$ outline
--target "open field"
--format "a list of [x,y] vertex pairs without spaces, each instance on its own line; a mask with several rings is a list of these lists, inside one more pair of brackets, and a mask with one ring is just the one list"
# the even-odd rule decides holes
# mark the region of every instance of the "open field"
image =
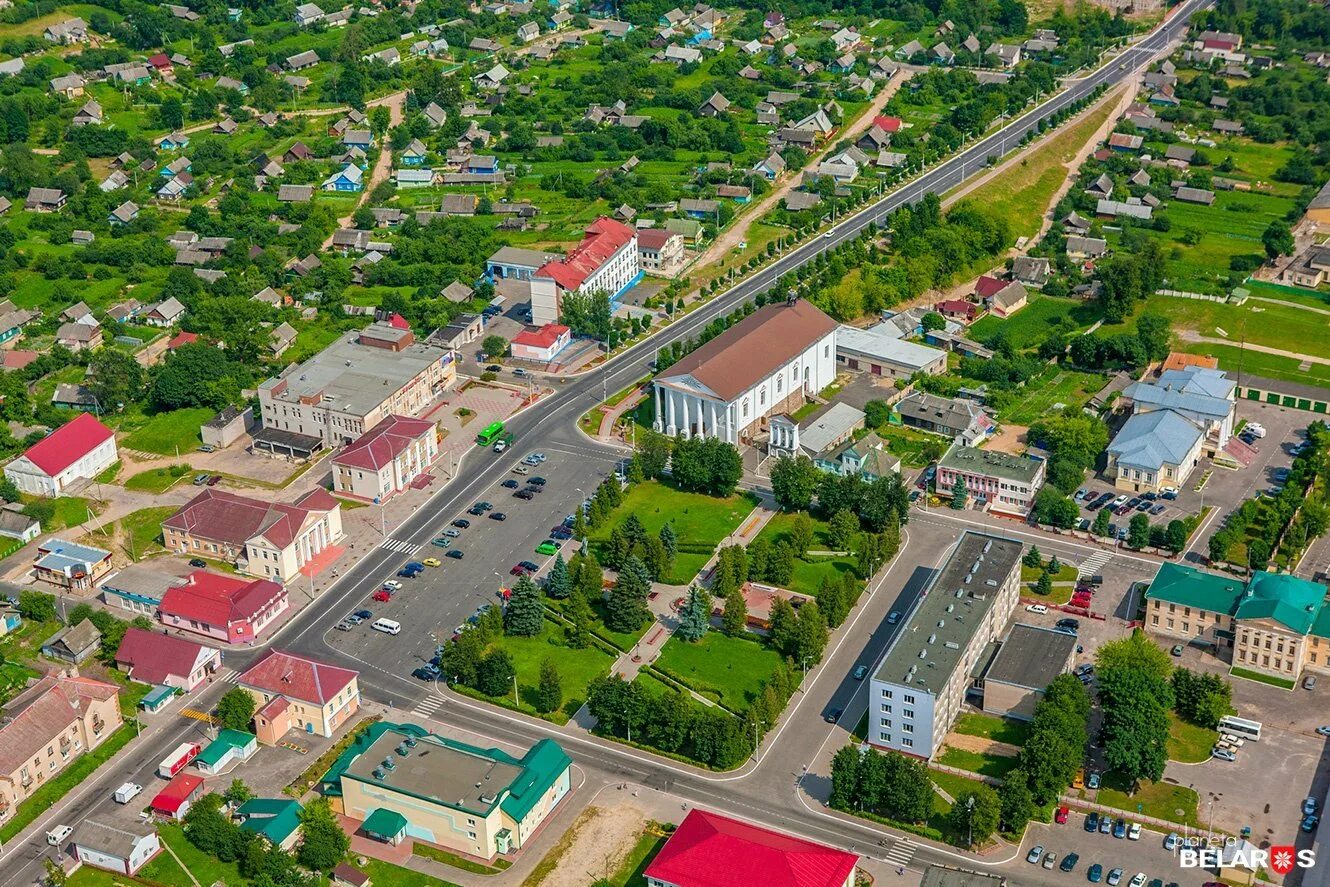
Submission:
[[1015,349],[1020,350],[1035,347],[1056,330],[1068,332],[1087,329],[1102,315],[1096,303],[1067,298],[1058,298],[1034,294],[1024,309],[1006,319],[989,314],[981,318],[970,327],[969,336],[981,342],[1000,332]]
[[1096,392],[1103,387],[1108,380],[1096,374],[1067,370],[1050,366],[1028,381],[1025,387],[1017,391],[1014,400],[998,414],[1000,420],[1023,425],[1029,425],[1054,411],[1054,407],[1060,404],[1072,411],[1079,409]]
[[125,448],[160,455],[172,455],[197,450],[200,445],[199,431],[200,425],[213,417],[215,411],[205,408],[188,408],[155,415],[149,418],[125,437],[121,443]]
[[1147,301],[1144,310],[1160,312],[1170,319],[1175,330],[1189,329],[1209,338],[1230,339],[1236,346],[1245,338],[1246,342],[1330,359],[1330,336],[1325,335],[1330,323],[1330,315],[1249,298],[1242,306],[1230,304],[1158,295],[1153,295]]

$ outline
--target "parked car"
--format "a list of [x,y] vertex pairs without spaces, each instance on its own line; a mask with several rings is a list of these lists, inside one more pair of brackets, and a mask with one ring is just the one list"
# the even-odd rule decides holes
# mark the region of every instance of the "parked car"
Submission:
[[1069,809],[1065,806],[1060,806],[1055,813],[1055,822],[1058,824],[1067,824],[1069,813]]
[[69,838],[73,831],[72,827],[61,823],[50,830],[46,834],[46,839],[48,844],[56,847],[62,846]]
[[831,709],[824,717],[825,722],[832,724],[837,723],[842,713],[842,709]]
[[1093,772],[1089,774],[1087,785],[1091,790],[1097,790],[1100,786],[1100,774],[1097,772]]
[[1304,817],[1300,825],[1301,831],[1309,833],[1315,830],[1319,821],[1319,817],[1315,814]]
[[437,679],[441,673],[437,665],[427,664],[416,669],[412,672],[412,676],[424,681],[433,681]]
[[1139,872],[1130,880],[1130,887],[1144,887],[1146,881],[1146,877],[1144,873]]
[[1059,629],[1063,629],[1075,634],[1079,629],[1080,625],[1079,620],[1072,618],[1063,618],[1058,620],[1055,627]]
[[138,784],[130,782],[126,782],[117,788],[113,795],[114,803],[121,804],[126,804],[143,791],[142,786]]
[[197,569],[206,569],[207,565],[206,561],[200,558],[191,558],[188,563],[188,565]]
[[501,487],[509,489],[517,489],[520,485],[517,480],[510,478],[505,480],[501,483]]
[[1109,873],[1107,879],[1107,884],[1111,887],[1116,887],[1120,884],[1123,874],[1123,870],[1120,868],[1114,868]]
[[464,553],[458,549],[452,549],[446,552],[445,556],[451,559],[461,559],[464,557]]
[[1098,830],[1099,824],[1099,814],[1095,811],[1091,811],[1086,817],[1084,824],[1084,830],[1087,832],[1094,832]]
[[[460,529],[466,529],[470,527],[470,522],[464,518],[459,518],[452,521],[452,527]],[[448,534],[446,530],[445,535],[458,535],[456,534]]]
[[490,512],[488,517],[493,520],[503,522],[501,521],[506,521],[507,517],[505,513],[501,512]]
[[444,536],[435,538],[432,542],[433,545],[438,547],[445,548],[449,547],[452,543],[452,539],[448,537]]
[[1133,822],[1128,829],[1128,839],[1133,841],[1140,840],[1142,828],[1140,824]]
[[1162,504],[1156,504],[1149,509],[1149,513],[1156,516],[1163,513],[1166,510],[1166,506]]
[[1113,826],[1112,834],[1114,838],[1121,839],[1125,839],[1127,832],[1126,820],[1118,819]]
[[1164,840],[1164,848],[1169,851],[1173,851],[1177,848],[1179,841],[1179,836],[1175,833],[1169,833]]
[[1056,854],[1051,851],[1045,854],[1041,864],[1043,869],[1051,870],[1054,868],[1056,861]]
[[1183,645],[1177,644],[1172,647],[1170,652],[1172,656],[1176,657],[1180,657],[1183,655],[1184,649]]
[[1314,797],[1307,797],[1302,804],[1302,812],[1304,816],[1316,813],[1318,808],[1318,803]]
[[1092,883],[1099,883],[1102,879],[1102,865],[1098,863],[1093,863],[1087,871],[1087,880]]
[[538,545],[535,550],[538,554],[549,556],[555,555],[561,546],[552,540],[546,540]]
[[1058,867],[1063,873],[1070,872],[1074,869],[1079,860],[1079,854],[1072,852],[1063,857],[1062,861]]
[[1027,852],[1026,860],[1028,863],[1035,864],[1039,862],[1044,852],[1044,848],[1043,845],[1036,845]]
[[1330,725],[1323,725],[1317,727],[1315,732],[1319,735],[1323,736],[1330,737]]
[[1112,503],[1115,508],[1127,503],[1129,499],[1128,495],[1122,494],[1113,499]]
[[1111,834],[1113,827],[1113,817],[1106,815],[1100,819],[1099,832],[1102,834]]
[[528,479],[528,484],[535,486],[545,486],[547,482],[546,478],[539,476],[535,476]]
[[349,621],[343,619],[334,626],[335,629],[343,632],[352,630],[353,626]]
[[1217,746],[1212,749],[1212,757],[1222,760],[1230,762],[1236,761],[1236,756],[1235,752],[1229,749]]
[[426,557],[422,562],[425,566],[430,567],[437,567],[441,565],[441,563],[437,558],[431,557]]
[[391,598],[391,593],[384,589],[378,589],[372,596],[372,600],[379,602],[388,602]]
[[1045,614],[1048,612],[1048,608],[1045,604],[1035,603],[1034,604],[1030,604],[1025,607],[1026,612],[1034,614]]

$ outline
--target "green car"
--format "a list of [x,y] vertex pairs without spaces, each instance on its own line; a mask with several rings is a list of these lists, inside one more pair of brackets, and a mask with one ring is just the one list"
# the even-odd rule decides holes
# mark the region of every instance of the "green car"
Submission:
[[1087,880],[1092,883],[1098,883],[1101,881],[1103,868],[1101,864],[1095,862],[1087,871]]
[[437,547],[446,548],[452,544],[452,539],[445,536],[441,536],[433,540],[432,544]]
[[537,554],[544,555],[554,555],[559,549],[559,544],[550,540],[546,540],[537,546],[535,550]]

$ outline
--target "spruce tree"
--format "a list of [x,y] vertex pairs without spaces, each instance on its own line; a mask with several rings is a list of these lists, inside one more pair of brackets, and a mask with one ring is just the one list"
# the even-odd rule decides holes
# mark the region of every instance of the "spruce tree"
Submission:
[[704,588],[694,585],[690,589],[686,601],[681,609],[679,623],[675,635],[686,641],[693,642],[701,640],[710,628],[711,613],[713,604],[711,595]]
[[511,595],[504,612],[504,630],[506,635],[531,637],[539,634],[543,626],[543,608],[539,590],[529,576],[523,575],[514,584]]
[[552,658],[547,658],[542,661],[537,690],[533,703],[537,710],[543,713],[552,712],[559,708],[563,700],[563,694],[560,674],[556,665]]
[[572,586],[569,568],[563,558],[562,553],[558,553],[546,581],[545,592],[551,599],[562,600],[567,598],[571,590]]
[[726,595],[722,618],[722,627],[725,633],[732,636],[741,636],[746,629],[747,623],[747,615],[746,604],[739,586],[735,586]]

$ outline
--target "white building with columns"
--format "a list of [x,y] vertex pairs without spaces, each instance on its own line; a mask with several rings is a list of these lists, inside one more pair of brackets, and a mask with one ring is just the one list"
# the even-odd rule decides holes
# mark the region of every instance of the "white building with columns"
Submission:
[[717,437],[732,443],[749,442],[766,428],[768,417],[791,412],[834,381],[836,374],[836,322],[809,302],[799,301],[764,306],[665,370],[654,380],[655,430],[671,435]]

